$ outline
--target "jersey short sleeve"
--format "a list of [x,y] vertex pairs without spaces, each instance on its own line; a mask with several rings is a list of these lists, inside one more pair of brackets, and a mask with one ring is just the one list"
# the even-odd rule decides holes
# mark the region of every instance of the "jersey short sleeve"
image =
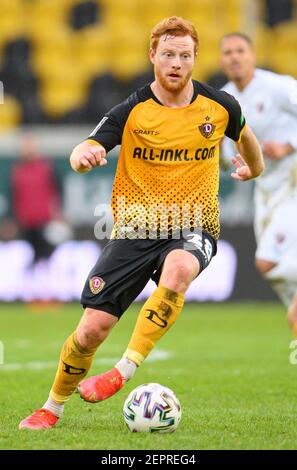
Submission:
[[198,91],[199,93],[217,102],[227,111],[228,115],[228,122],[225,131],[225,135],[231,139],[236,142],[240,142],[241,136],[242,131],[246,123],[244,116],[243,116],[241,108],[238,102],[233,96],[226,92],[222,90],[218,90],[213,88],[208,85],[199,83],[197,81]]
[[240,106],[237,100],[233,96],[228,94],[227,92],[221,91],[225,95],[224,100],[224,106],[228,112],[229,116],[229,119],[227,127],[225,131],[225,135],[230,138],[234,141],[239,142],[243,128],[245,127],[246,122],[244,117]]
[[122,137],[127,120],[132,110],[138,103],[143,102],[151,98],[152,94],[149,84],[137,90],[129,96],[126,100],[112,108],[101,120],[90,135],[89,134],[88,140],[92,140],[101,144],[105,149],[108,152],[118,145],[122,144]]
[[106,152],[108,152],[116,146],[121,144],[122,136],[126,121],[130,112],[132,108],[131,104],[131,100],[128,99],[111,109],[101,120],[90,135],[89,135],[88,139],[97,141],[99,143],[105,148]]

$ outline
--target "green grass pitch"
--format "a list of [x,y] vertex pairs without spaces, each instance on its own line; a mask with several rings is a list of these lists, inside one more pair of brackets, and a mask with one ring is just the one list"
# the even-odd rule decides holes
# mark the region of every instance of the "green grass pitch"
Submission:
[[[151,361],[147,361],[137,372],[132,381],[114,397],[99,404],[91,405],[83,402],[76,393],[65,408],[64,416],[54,429],[42,431],[17,430],[19,421],[45,402],[53,379],[61,345],[66,337],[73,331],[81,315],[80,305],[68,305],[41,311],[32,311],[25,305],[1,305],[0,310],[0,339],[4,345],[4,365],[0,366],[1,393],[0,449],[134,449],[154,450],[191,449],[296,449],[296,430],[297,392],[296,381],[297,367],[289,363],[291,335],[286,323],[284,308],[277,304],[236,304],[187,304],[176,324],[159,343]],[[179,428],[175,433],[165,435],[132,433],[127,429],[122,416],[123,401],[134,387],[147,382],[159,382],[173,389],[181,402],[183,414]],[[108,370],[118,360],[125,349],[137,315],[139,305],[134,305],[129,309],[96,355],[96,361],[91,373],[98,373]]]

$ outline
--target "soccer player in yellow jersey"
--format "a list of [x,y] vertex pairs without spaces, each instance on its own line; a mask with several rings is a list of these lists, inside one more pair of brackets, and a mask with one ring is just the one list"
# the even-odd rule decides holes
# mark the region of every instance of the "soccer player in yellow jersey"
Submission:
[[[83,290],[81,302],[85,311],[78,326],[63,345],[57,372],[48,400],[42,407],[20,423],[20,428],[39,429],[53,427],[62,414],[64,406],[76,388],[84,400],[94,403],[110,397],[124,386],[160,339],[176,321],[183,307],[185,293],[191,283],[208,265],[216,252],[216,241],[219,235],[218,187],[219,183],[219,145],[225,134],[234,140],[246,163],[242,164],[239,154],[233,159],[235,170],[232,177],[241,182],[261,175],[264,167],[260,146],[246,123],[236,99],[224,92],[191,79],[198,48],[197,32],[191,22],[178,17],[171,17],[160,22],[151,32],[150,59],[154,67],[155,80],[134,93],[104,116],[87,140],[75,147],[70,158],[72,169],[82,173],[107,164],[107,152],[120,143],[121,147],[113,189],[112,206],[115,223],[113,233],[98,261],[90,273]],[[96,351],[124,312],[142,290],[151,277],[158,286],[141,309],[127,349],[115,367],[108,372],[85,379]]]

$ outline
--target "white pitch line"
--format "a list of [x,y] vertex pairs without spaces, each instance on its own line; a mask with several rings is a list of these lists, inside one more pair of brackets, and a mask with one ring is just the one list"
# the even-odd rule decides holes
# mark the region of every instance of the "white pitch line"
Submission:
[[153,362],[166,360],[172,357],[173,357],[173,353],[169,351],[164,350],[160,350],[156,349],[157,350],[153,350],[146,360],[145,362]]
[[[31,370],[36,371],[40,371],[42,370],[56,368],[58,364],[58,361],[31,361],[33,362],[21,363],[11,363],[0,365],[0,372],[5,371]],[[150,355],[146,361],[147,362],[152,362],[163,361],[168,359],[172,357],[172,353],[168,351],[160,350],[154,350]],[[111,357],[109,358],[99,358],[94,360],[93,365],[113,365],[119,361],[119,357]]]
[[14,343],[14,347],[21,349],[27,349],[31,346],[32,342],[30,340],[24,339],[16,339]]

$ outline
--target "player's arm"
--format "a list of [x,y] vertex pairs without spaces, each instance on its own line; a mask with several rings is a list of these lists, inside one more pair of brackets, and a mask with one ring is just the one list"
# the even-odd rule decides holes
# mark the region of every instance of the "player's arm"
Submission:
[[121,142],[123,131],[131,106],[128,100],[127,100],[113,108],[103,117],[90,135],[87,140],[77,145],[73,150],[70,157],[70,163],[72,168],[77,172],[84,173],[89,171],[98,166],[103,166],[107,164],[106,154]]
[[241,181],[245,181],[254,178],[258,177],[264,170],[265,166],[261,148],[259,143],[255,136],[247,124],[246,124],[242,132],[240,142],[236,143],[238,149],[241,155],[236,155],[232,160],[232,162],[236,168],[236,172],[230,174],[235,179]]
[[274,105],[279,107],[280,113],[285,112],[291,116],[291,121],[290,125],[286,130],[286,134],[288,134],[288,138],[287,142],[282,143],[274,141],[266,141],[262,142],[262,149],[265,156],[274,161],[283,159],[293,153],[297,150],[297,82],[293,77],[287,76],[278,76],[279,78],[275,92],[275,101]]
[[240,106],[237,100],[231,95],[221,90],[221,93],[220,97],[226,110],[228,111],[229,117],[228,123],[224,134],[235,142],[240,154],[233,158],[232,162],[236,169],[236,172],[230,175],[235,179],[241,181],[245,181],[259,176],[264,171],[264,161],[261,148],[259,143],[255,136],[247,124],[244,117]]
[[94,141],[88,140],[90,141],[85,141],[77,145],[73,150],[70,157],[70,164],[73,170],[82,173],[88,172],[94,168],[98,166],[103,166],[107,164],[106,155],[106,151],[104,147],[98,143]]
[[265,141],[263,142],[262,143],[262,149],[265,156],[274,161],[280,160],[286,157],[297,150],[296,149],[290,142],[285,143],[281,143],[273,141]]

